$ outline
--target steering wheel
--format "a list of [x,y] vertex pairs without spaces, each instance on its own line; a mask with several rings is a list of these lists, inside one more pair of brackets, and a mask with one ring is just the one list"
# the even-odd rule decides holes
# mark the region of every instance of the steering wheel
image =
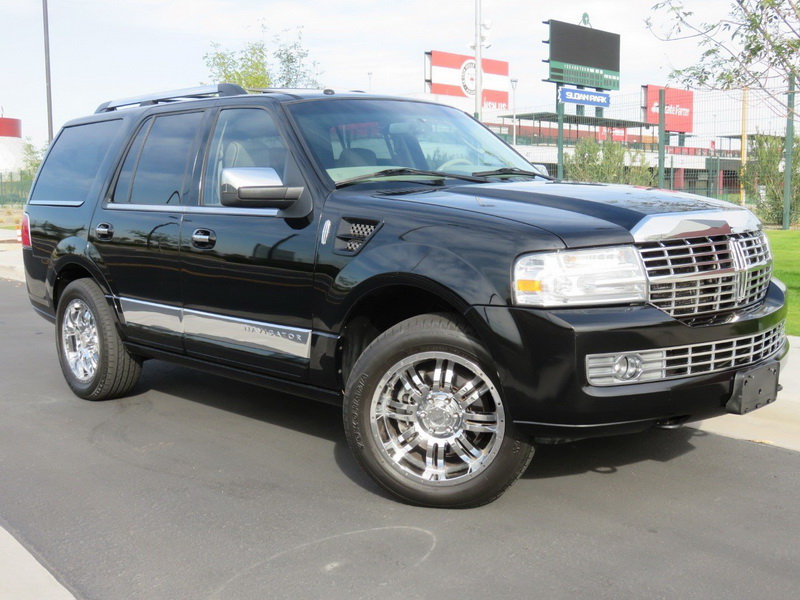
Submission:
[[444,170],[450,167],[458,165],[473,165],[468,159],[464,158],[455,158],[446,161],[437,167],[437,170]]

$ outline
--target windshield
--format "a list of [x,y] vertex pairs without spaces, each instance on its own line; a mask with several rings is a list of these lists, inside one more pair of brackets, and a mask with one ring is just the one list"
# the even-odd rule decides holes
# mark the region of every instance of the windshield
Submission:
[[392,169],[403,168],[461,176],[504,168],[531,170],[531,165],[493,134],[462,112],[447,106],[399,100],[343,99],[302,102],[288,106],[316,162],[337,183],[373,174],[394,179],[411,180],[436,176],[431,174],[405,172],[385,173]]

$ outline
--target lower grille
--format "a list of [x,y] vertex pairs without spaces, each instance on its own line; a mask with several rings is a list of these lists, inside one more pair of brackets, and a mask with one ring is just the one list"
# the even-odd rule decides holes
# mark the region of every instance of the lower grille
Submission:
[[[587,377],[590,385],[605,386],[658,381],[711,373],[751,365],[774,355],[782,348],[785,340],[785,328],[783,322],[770,329],[757,334],[707,343],[631,352],[588,355],[586,361]],[[614,376],[614,366],[622,356],[638,355],[641,362],[641,375],[634,380],[622,381]]]

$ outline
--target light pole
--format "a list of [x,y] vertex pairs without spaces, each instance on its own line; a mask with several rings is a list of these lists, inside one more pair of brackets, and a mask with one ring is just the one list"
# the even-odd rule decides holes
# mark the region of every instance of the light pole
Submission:
[[368,90],[371,94],[372,91],[372,77],[373,73],[371,72],[366,73],[368,74],[369,85]]
[[483,23],[481,17],[481,0],[475,0],[475,41],[468,46],[475,49],[475,110],[474,115],[477,120],[482,121],[483,87],[482,52],[483,48],[488,48],[491,46],[483,32],[491,28],[491,22]]
[[43,16],[44,38],[45,67],[46,85],[47,112],[48,128],[48,144],[52,141],[53,137],[52,97],[51,90],[50,60],[49,39],[48,12],[47,0],[43,0]]
[[475,3],[475,118],[480,121],[482,116],[482,46],[483,42],[481,16],[481,0],[476,0]]
[[512,128],[512,145],[517,145],[517,126],[516,103],[515,92],[518,81],[519,80],[515,78],[511,78],[510,82],[512,89],[512,117],[513,121]]

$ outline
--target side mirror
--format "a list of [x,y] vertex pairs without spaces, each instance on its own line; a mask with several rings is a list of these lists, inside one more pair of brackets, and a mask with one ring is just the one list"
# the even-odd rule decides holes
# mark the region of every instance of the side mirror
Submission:
[[302,195],[303,187],[288,187],[284,185],[281,179],[273,168],[251,167],[223,168],[220,181],[220,201],[223,206],[254,208],[268,208],[285,209],[291,206]]

